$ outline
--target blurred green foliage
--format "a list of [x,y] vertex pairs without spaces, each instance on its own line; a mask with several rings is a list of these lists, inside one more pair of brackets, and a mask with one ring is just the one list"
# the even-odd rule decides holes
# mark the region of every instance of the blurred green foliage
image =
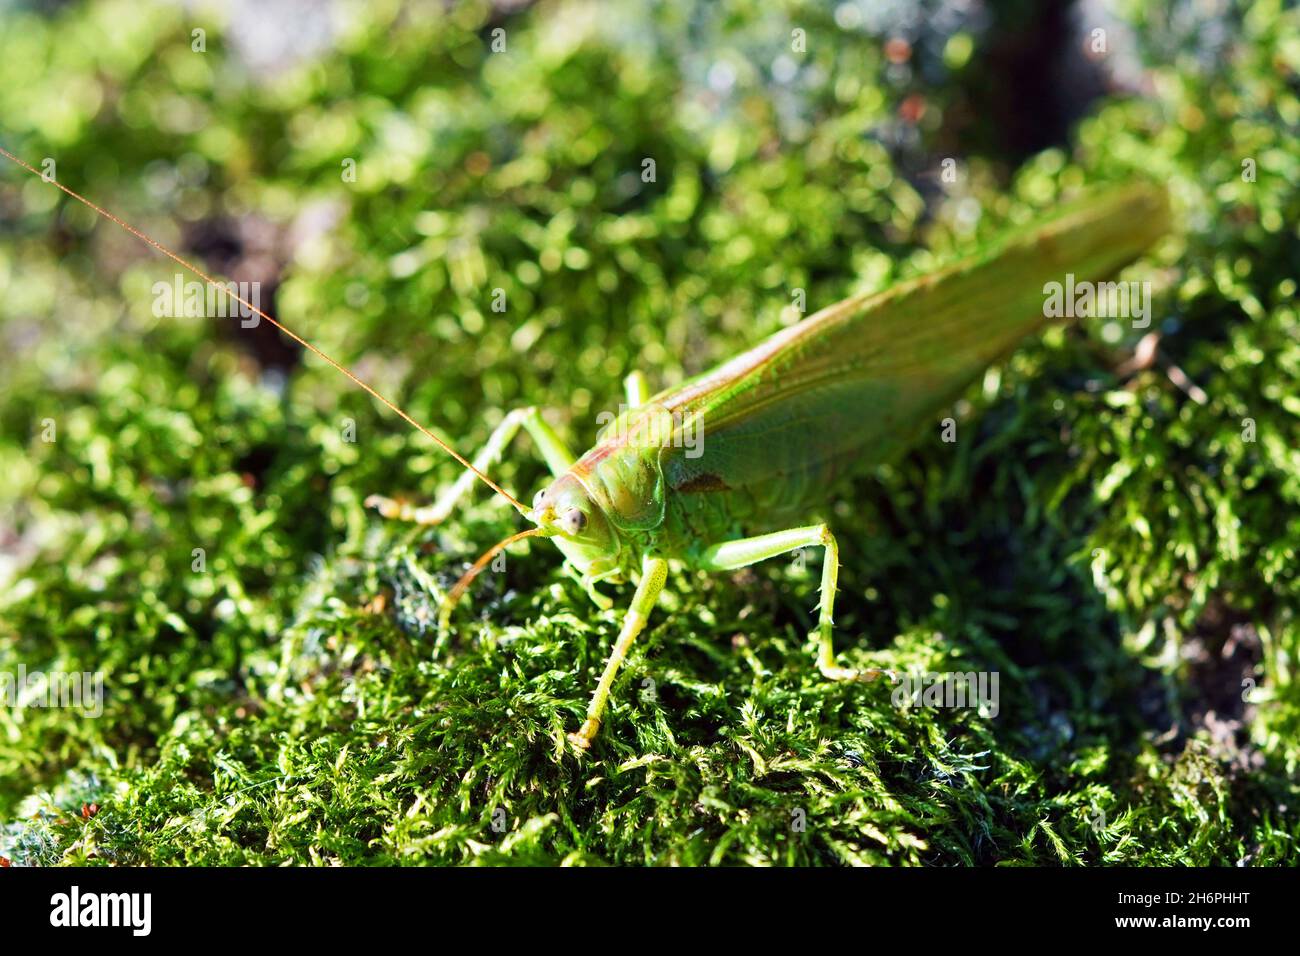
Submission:
[[[95,0],[69,7],[9,10],[0,30],[0,142],[148,232],[236,279],[261,276],[274,314],[468,451],[514,406],[537,403],[581,447],[636,367],[662,388],[793,322],[792,289],[805,289],[811,309],[926,269],[1094,184],[1147,174],[1170,184],[1184,228],[1136,268],[1157,279],[1160,362],[1124,372],[1140,332],[1092,321],[1033,341],[959,405],[956,445],[931,437],[827,511],[843,547],[837,640],[849,665],[1001,672],[1001,714],[893,708],[889,688],[827,685],[805,646],[817,577],[777,562],[728,579],[682,576],[620,679],[602,739],[583,761],[565,753],[618,621],[592,607],[545,544],[522,550],[480,586],[449,659],[431,659],[430,610],[467,560],[514,527],[506,510],[481,497],[438,530],[386,525],[359,504],[371,492],[429,498],[456,468],[337,373],[262,329],[249,333],[232,320],[155,318],[152,287],[175,267],[16,167],[0,175],[0,670],[103,671],[106,712],[0,708],[0,853],[26,863],[1295,863],[1297,834],[1296,551],[1299,545],[1297,233],[1300,216],[1300,23],[1273,0],[1203,15],[1129,2],[1108,21],[1114,58],[1146,59],[1137,95],[1115,91],[1059,146],[1025,157],[995,112],[1008,40],[1030,15],[1016,2],[962,14],[942,3],[536,4],[332,4],[322,48],[293,33],[267,69],[246,45],[265,31],[221,9]],[[529,498],[544,474],[522,440],[495,476]],[[1172,382],[1170,364],[1205,393],[1203,405]],[[939,177],[947,156],[958,159],[957,183]]]

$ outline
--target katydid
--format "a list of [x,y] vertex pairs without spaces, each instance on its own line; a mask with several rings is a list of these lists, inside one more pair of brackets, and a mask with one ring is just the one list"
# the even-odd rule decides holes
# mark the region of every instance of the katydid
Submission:
[[[649,397],[640,373],[627,378],[628,408],[606,427],[591,450],[576,459],[534,407],[513,412],[496,428],[474,465],[488,470],[520,428],[529,434],[556,479],[536,496],[527,517],[536,527],[492,548],[446,596],[440,623],[445,630],[452,607],[472,579],[501,548],[526,535],[552,538],[598,607],[611,606],[596,585],[636,578],[635,592],[581,728],[568,736],[575,747],[586,750],[599,729],[614,680],[666,583],[670,560],[705,571],[729,571],[805,548],[824,548],[817,630],[817,666],[829,680],[866,679],[876,674],[840,668],[833,652],[832,629],[838,570],[838,544],[827,523],[795,524],[829,499],[839,481],[881,464],[914,442],[986,367],[1008,353],[1024,337],[1045,324],[1044,285],[1072,274],[1076,282],[1100,281],[1134,259],[1169,227],[1168,196],[1157,186],[1137,184],[1094,196],[1076,209],[1010,235],[981,255],[879,293],[848,298],[776,334],[758,346],[677,387]],[[473,482],[468,472],[426,509],[412,509],[375,496],[368,501],[386,515],[434,523],[446,517]]]
[[[467,470],[429,506],[416,508],[375,495],[366,500],[384,516],[434,524],[446,519],[478,478],[535,525],[493,546],[443,598],[439,627],[445,632],[455,603],[492,557],[522,537],[551,538],[594,602],[604,610],[613,604],[596,586],[636,580],[635,591],[581,727],[568,738],[579,751],[589,748],[600,727],[615,678],[667,581],[669,562],[707,571],[729,571],[805,548],[824,549],[816,639],[818,668],[831,680],[869,679],[876,674],[839,667],[832,646],[833,610],[837,587],[838,546],[828,524],[798,524],[830,500],[842,481],[880,465],[912,444],[982,371],[1047,322],[1043,286],[1072,274],[1076,283],[1099,281],[1135,259],[1169,227],[1169,200],[1161,187],[1139,183],[1098,194],[1036,225],[1016,231],[972,258],[881,292],[849,298],[773,335],[758,346],[675,388],[650,396],[641,373],[627,378],[628,407],[603,430],[592,450],[577,458],[534,407],[509,413],[472,462],[334,359],[172,251],[55,180],[46,181],[122,227],[264,319],[335,368],[451,455]],[[526,508],[486,475],[520,429],[528,433],[555,479]],[[39,177],[40,171],[0,147],[0,153]]]

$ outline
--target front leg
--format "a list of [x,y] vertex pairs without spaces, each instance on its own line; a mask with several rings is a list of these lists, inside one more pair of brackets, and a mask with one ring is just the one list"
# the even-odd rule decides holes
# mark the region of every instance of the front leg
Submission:
[[623,620],[622,626],[588,709],[586,719],[578,732],[569,734],[568,739],[578,749],[587,750],[598,731],[613,682],[634,641],[644,628],[666,581],[668,565],[664,559],[647,556],[643,562],[642,573],[632,603]]
[[[506,447],[522,427],[532,438],[552,473],[556,478],[568,471],[575,458],[558,434],[545,421],[536,407],[512,410],[493,431],[473,462],[475,467],[485,472],[499,461]],[[431,506],[416,507],[378,495],[368,496],[364,505],[377,509],[383,517],[430,525],[442,523],[476,482],[476,476],[466,469],[454,483],[442,491]]]
[[754,537],[738,539],[713,546],[705,550],[699,565],[703,570],[718,571],[733,570],[804,548],[820,546],[825,549],[820,592],[818,634],[819,641],[817,664],[823,675],[833,680],[875,679],[883,672],[876,670],[858,671],[837,666],[832,641],[833,607],[837,589],[838,567],[838,549],[836,541],[826,524],[791,529]]

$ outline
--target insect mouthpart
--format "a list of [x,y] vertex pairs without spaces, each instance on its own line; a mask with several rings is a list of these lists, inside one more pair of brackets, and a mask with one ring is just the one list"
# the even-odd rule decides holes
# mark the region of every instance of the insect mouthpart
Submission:
[[535,524],[547,534],[554,534],[559,530],[555,527],[557,516],[554,509],[549,507],[536,507],[525,515],[527,519]]

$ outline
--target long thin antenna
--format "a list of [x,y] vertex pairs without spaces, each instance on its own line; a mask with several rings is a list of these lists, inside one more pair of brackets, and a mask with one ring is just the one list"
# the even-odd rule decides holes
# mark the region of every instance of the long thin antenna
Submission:
[[353,382],[431,440],[507,501],[522,514],[528,514],[528,509],[442,439],[339,362],[236,293],[157,241],[68,187],[54,179],[48,179],[38,170],[0,146],[0,153],[11,161],[54,185],[65,193],[114,223],[163,254],[270,323],[274,327],[345,375]]
[[441,604],[438,625],[439,632],[445,632],[450,621],[451,613],[474,579],[478,576],[497,554],[516,542],[525,538],[544,535],[549,536],[548,530],[543,527],[534,527],[510,536],[499,542],[487,551],[467,570],[446,595]]

